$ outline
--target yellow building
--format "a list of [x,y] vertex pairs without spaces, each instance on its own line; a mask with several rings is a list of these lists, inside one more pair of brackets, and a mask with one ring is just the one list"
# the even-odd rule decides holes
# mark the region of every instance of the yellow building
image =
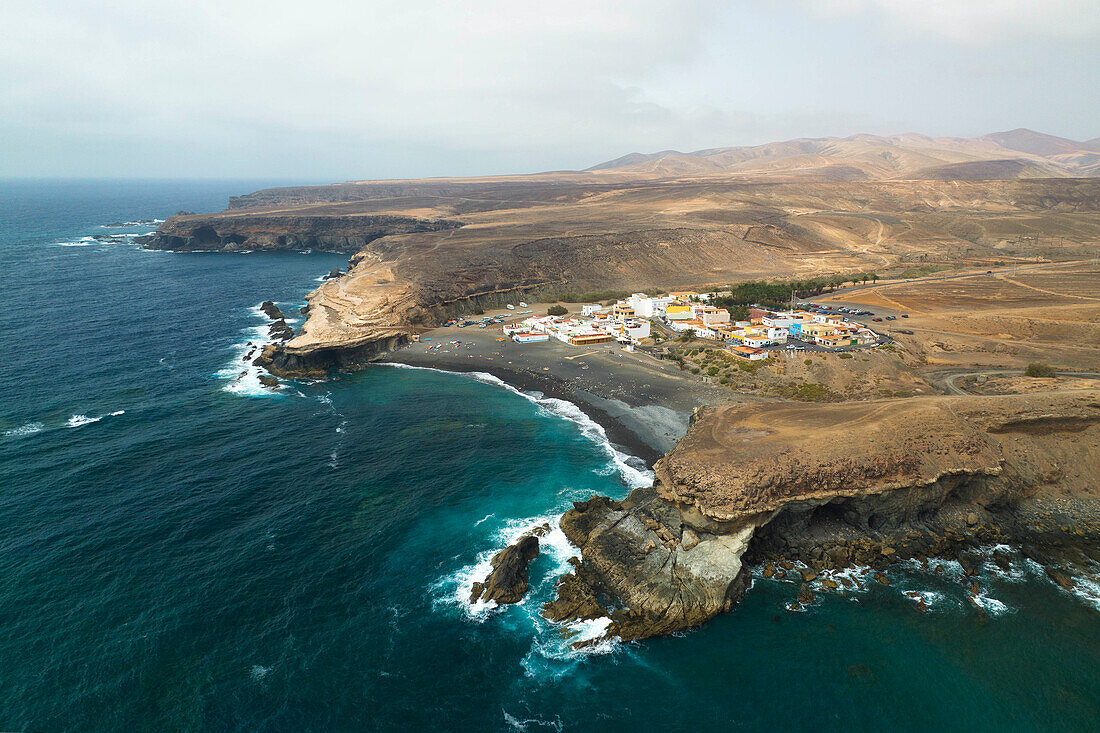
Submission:
[[665,308],[666,317],[670,320],[690,320],[695,317],[692,309],[689,305],[675,304],[670,304]]

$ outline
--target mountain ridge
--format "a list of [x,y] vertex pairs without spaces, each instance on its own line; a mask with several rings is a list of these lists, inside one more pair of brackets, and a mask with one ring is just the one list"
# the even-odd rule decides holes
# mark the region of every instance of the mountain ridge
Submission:
[[[984,176],[994,179],[1048,177],[1092,177],[1100,175],[1100,140],[1076,141],[1022,128],[970,138],[954,137],[933,137],[917,133],[883,136],[860,133],[845,137],[797,138],[758,145],[709,148],[686,152],[668,149],[654,153],[633,152],[588,168],[584,172],[607,175],[613,173],[671,177],[691,177],[711,175],[817,175],[828,180],[889,180],[922,179],[944,175],[944,167],[965,164],[1000,163],[996,165],[972,165],[962,167],[964,181]],[[1004,165],[1001,161],[1019,161],[1019,165]]]

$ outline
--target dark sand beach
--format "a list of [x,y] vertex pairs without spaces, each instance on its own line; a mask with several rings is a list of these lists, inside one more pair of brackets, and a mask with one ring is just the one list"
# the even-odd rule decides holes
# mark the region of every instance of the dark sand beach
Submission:
[[[629,351],[614,342],[580,348],[554,340],[522,345],[504,337],[499,323],[483,329],[476,326],[439,328],[424,335],[424,340],[394,352],[386,361],[452,371],[489,373],[522,390],[534,390],[575,403],[607,430],[609,438],[651,463],[668,450],[686,432],[692,411],[701,405],[755,400],[760,398],[738,394],[679,369],[672,361],[659,360],[642,351]],[[515,316],[510,311],[496,311],[488,314]],[[532,306],[537,314],[545,309]]]

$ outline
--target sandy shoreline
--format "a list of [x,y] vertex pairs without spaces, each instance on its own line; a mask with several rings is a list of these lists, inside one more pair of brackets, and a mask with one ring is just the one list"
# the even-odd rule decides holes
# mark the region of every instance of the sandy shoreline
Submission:
[[[459,372],[486,372],[519,389],[538,392],[575,403],[606,430],[609,439],[651,465],[686,432],[691,413],[698,405],[737,402],[739,395],[680,370],[673,362],[659,360],[640,352],[629,352],[617,344],[604,344],[588,347],[574,347],[555,341],[521,345],[503,337],[500,323],[488,327],[440,328],[423,335],[426,339],[391,353],[384,361]],[[505,310],[500,315],[515,315]]]

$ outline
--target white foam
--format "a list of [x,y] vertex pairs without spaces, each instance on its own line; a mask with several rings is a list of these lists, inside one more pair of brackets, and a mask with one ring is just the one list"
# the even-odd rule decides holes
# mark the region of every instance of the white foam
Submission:
[[468,377],[484,383],[503,388],[536,404],[544,414],[550,414],[567,420],[577,425],[584,436],[600,447],[610,460],[610,468],[619,473],[624,484],[631,488],[636,488],[653,485],[654,473],[646,468],[639,468],[630,463],[639,461],[635,457],[618,450],[609,440],[603,427],[591,418],[576,404],[561,399],[545,397],[540,393],[522,391],[491,374],[484,372],[459,372],[395,363],[386,363],[381,365],[399,368],[423,370]]
[[73,247],[79,247],[90,246],[100,243],[96,239],[90,236],[85,236],[77,240],[65,242],[57,242],[56,246]]
[[[233,346],[234,359],[214,376],[231,381],[222,388],[226,391],[241,396],[262,398],[279,396],[282,390],[267,388],[260,381],[260,376],[265,373],[265,369],[252,363],[266,344],[270,343],[268,327],[268,319],[258,305],[248,309],[252,315],[263,319],[265,324],[243,328],[244,339]],[[247,361],[243,358],[251,353],[251,357]]]
[[916,604],[923,602],[928,609],[932,609],[942,605],[946,598],[945,594],[934,591],[917,591],[909,590],[902,593]]
[[517,718],[501,708],[505,723],[513,730],[522,731],[527,731],[529,725],[534,724],[542,728],[551,728],[559,732],[563,730],[563,725],[560,719],[556,718],[552,721],[548,721],[537,718],[521,719]]
[[125,410],[118,410],[107,414],[93,417],[82,414],[75,414],[70,417],[66,424],[67,428],[77,428],[100,421],[105,417],[113,417],[125,414]]
[[1071,576],[1075,584],[1073,595],[1100,612],[1100,579],[1090,576],[1081,574]]
[[[469,620],[482,623],[504,611],[493,601],[469,602],[474,583],[485,581],[492,569],[491,560],[499,551],[547,524],[551,529],[539,538],[540,556],[549,558],[552,566],[543,574],[529,577],[530,589],[519,603],[509,605],[517,615],[501,616],[507,624],[521,623],[523,630],[532,632],[532,645],[522,664],[530,676],[540,676],[546,673],[548,664],[558,665],[557,672],[563,671],[562,665],[571,665],[583,656],[609,653],[621,645],[620,639],[607,635],[612,620],[606,617],[563,624],[548,621],[541,613],[543,604],[555,593],[557,580],[571,570],[570,560],[580,556],[579,550],[571,544],[560,527],[560,515],[548,515],[508,520],[491,535],[491,548],[480,552],[472,563],[437,581],[432,587],[432,594],[439,603],[460,609]],[[582,649],[573,649],[573,643],[586,642]],[[481,525],[490,515],[476,523]]]
[[989,595],[984,591],[970,597],[973,602],[984,610],[991,616],[1000,616],[1013,610],[1003,602]]
[[253,665],[250,670],[250,675],[253,680],[258,681],[263,679],[271,672],[273,668],[260,665]]
[[44,429],[44,424],[40,422],[31,422],[18,427],[5,430],[2,434],[6,437],[25,437],[40,432]]

